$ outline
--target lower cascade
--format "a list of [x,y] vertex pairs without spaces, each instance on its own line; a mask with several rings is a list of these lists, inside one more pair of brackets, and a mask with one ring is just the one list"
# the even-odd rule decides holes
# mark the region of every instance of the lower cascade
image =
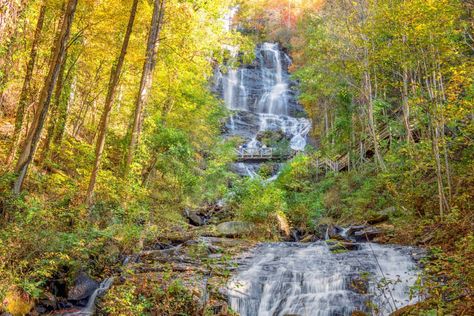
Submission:
[[231,308],[242,316],[307,316],[311,315],[328,316],[350,316],[356,311],[381,315],[387,315],[400,308],[415,303],[418,299],[410,297],[410,289],[417,281],[418,273],[416,264],[410,255],[414,248],[366,243],[357,244],[357,250],[335,253],[331,252],[326,242],[321,241],[310,244],[300,243],[268,243],[257,246],[244,261],[238,272],[228,283],[228,295]]

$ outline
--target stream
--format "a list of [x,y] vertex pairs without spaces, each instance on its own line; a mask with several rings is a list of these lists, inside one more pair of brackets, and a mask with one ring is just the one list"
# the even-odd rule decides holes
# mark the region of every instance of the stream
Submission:
[[[231,308],[242,316],[350,316],[356,311],[380,315],[387,315],[400,308],[417,301],[411,298],[410,289],[416,282],[418,274],[417,267],[411,256],[412,248],[364,243],[354,243],[356,250],[332,252],[325,241],[311,243],[264,243],[255,248],[243,261],[237,273],[228,284],[228,295]],[[275,43],[263,43],[257,46],[254,62],[236,69],[228,66],[225,72],[217,71],[216,76],[215,91],[220,94],[226,106],[232,113],[226,125],[225,137],[237,136],[243,139],[245,148],[260,148],[265,135],[280,135],[280,142],[285,142],[293,151],[304,151],[311,125],[297,99],[296,83],[291,80],[288,69],[291,64],[291,58]],[[235,171],[243,176],[255,177],[262,163],[242,162],[235,165]],[[233,59],[238,60],[238,50],[230,48]],[[270,179],[277,177],[277,170]]]

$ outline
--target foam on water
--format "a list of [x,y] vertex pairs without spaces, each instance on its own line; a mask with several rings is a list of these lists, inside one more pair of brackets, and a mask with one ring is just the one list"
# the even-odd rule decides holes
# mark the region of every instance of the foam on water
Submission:
[[[302,151],[306,145],[306,139],[311,127],[311,123],[309,119],[301,117],[303,112],[296,99],[295,93],[290,88],[291,81],[289,77],[288,67],[291,63],[289,56],[282,51],[277,43],[263,43],[256,49],[256,59],[253,66],[243,66],[237,69],[230,67],[224,73],[217,71],[215,78],[216,90],[220,91],[225,103],[226,107],[234,112],[227,124],[228,134],[232,136],[241,136],[245,138],[249,147],[256,145],[255,139],[258,133],[266,131],[282,131],[290,140],[290,145],[293,150]],[[238,53],[236,48],[229,48],[232,58],[238,58]],[[295,116],[296,112],[300,115]]]
[[[310,244],[292,243],[282,243],[262,244],[255,249],[250,257],[228,284],[230,306],[242,316],[279,316],[290,315],[307,316],[312,315],[331,316],[340,315],[349,316],[355,311],[370,312],[370,302],[379,308],[379,315],[387,315],[399,308],[414,303],[417,299],[410,299],[410,287],[414,285],[417,278],[417,268],[410,255],[410,247],[383,246],[375,244],[361,244],[359,250],[335,254],[331,253],[324,241]],[[354,280],[361,280],[366,283],[368,293],[364,294],[354,287]]]

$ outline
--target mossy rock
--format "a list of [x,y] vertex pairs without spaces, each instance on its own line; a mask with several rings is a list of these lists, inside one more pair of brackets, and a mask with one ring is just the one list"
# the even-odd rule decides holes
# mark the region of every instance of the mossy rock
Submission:
[[329,245],[329,250],[333,253],[341,253],[353,250],[357,250],[358,249],[358,245],[354,243],[330,239],[325,242]]

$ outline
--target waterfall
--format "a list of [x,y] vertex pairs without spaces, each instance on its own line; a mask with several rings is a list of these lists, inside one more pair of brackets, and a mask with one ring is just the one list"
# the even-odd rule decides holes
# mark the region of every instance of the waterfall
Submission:
[[113,277],[105,279],[103,282],[101,282],[99,286],[93,293],[89,298],[86,306],[77,311],[71,312],[67,312],[60,315],[64,316],[91,316],[95,314],[96,306],[95,306],[97,298],[102,295],[112,286],[114,279]]
[[416,299],[410,299],[410,287],[414,285],[417,278],[416,266],[410,255],[410,247],[385,246],[374,244],[360,244],[358,250],[333,254],[324,241],[310,244],[294,243],[275,243],[259,245],[228,284],[230,305],[240,316],[282,316],[287,315],[310,316],[314,315],[325,316],[350,316],[354,311],[371,312],[369,306],[376,306],[380,309],[376,315],[388,315],[398,308],[415,303]]
[[[284,136],[292,150],[301,151],[305,149],[307,136],[311,128],[311,121],[307,119],[303,109],[298,103],[296,92],[290,87],[295,85],[290,79],[288,68],[291,63],[290,57],[275,43],[264,43],[256,47],[256,59],[249,65],[244,65],[237,69],[229,67],[224,73],[218,70],[215,76],[215,89],[221,96],[227,108],[233,112],[226,125],[227,132],[226,136],[238,136],[243,138],[247,147],[252,148],[262,146],[258,138],[264,131],[281,132]],[[234,47],[227,47],[234,62],[239,60],[238,50]],[[244,168],[236,166],[240,169],[253,170],[249,174],[254,174],[255,166],[248,166]]]

